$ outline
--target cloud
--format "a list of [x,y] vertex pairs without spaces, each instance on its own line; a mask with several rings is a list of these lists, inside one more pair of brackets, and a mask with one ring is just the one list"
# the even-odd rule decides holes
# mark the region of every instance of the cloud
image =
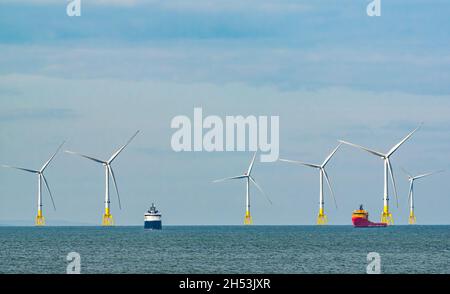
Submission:
[[248,41],[210,40],[212,41],[174,43],[162,42],[118,46],[94,45],[54,46],[29,46],[7,45],[0,46],[3,53],[0,57],[0,75],[21,74],[30,74],[52,77],[110,79],[166,81],[185,83],[208,83],[215,84],[244,83],[255,86],[272,85],[284,90],[307,89],[319,89],[335,87],[343,87],[374,91],[417,93],[428,94],[450,94],[450,55],[439,55],[432,56],[426,53],[412,53],[403,55],[395,50],[374,55],[370,51],[350,48],[346,50],[330,50],[326,48],[280,48],[276,46],[259,47],[257,41]]
[[[27,74],[71,78],[92,78],[171,81],[183,83],[198,83],[223,84],[240,82],[255,86],[272,85],[287,90],[343,87],[374,91],[419,93],[426,94],[450,94],[450,70],[449,39],[438,32],[450,21],[441,14],[435,14],[442,4],[421,6],[419,2],[408,8],[408,15],[400,14],[390,2],[384,6],[392,12],[376,23],[364,14],[365,10],[355,4],[348,6],[319,2],[291,1],[236,1],[181,0],[167,1],[113,1],[129,7],[107,6],[110,1],[85,1],[96,4],[88,7],[82,17],[76,20],[67,17],[64,10],[57,7],[18,7],[10,3],[0,10],[0,75]],[[21,0],[28,4],[38,2]],[[413,16],[423,21],[412,20]]]

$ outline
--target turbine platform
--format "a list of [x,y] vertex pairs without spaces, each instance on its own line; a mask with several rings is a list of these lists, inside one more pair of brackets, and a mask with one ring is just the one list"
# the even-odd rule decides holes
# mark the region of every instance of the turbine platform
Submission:
[[251,215],[249,211],[247,211],[246,214],[244,221],[244,224],[247,225],[252,225],[253,223],[253,221]]
[[109,210],[110,209],[105,209],[105,214],[103,215],[102,222],[102,226],[114,226],[114,220],[112,215]]
[[381,216],[381,222],[390,225],[394,225],[394,220],[392,214],[393,213],[390,213],[388,208],[385,207],[383,212]]
[[36,226],[45,226],[45,218],[42,214],[42,211],[38,211],[38,215],[36,216],[35,223]]
[[328,223],[328,219],[326,214],[321,210],[318,215],[317,220],[317,225],[327,225]]
[[416,224],[416,218],[414,214],[412,214],[414,213],[410,214],[409,219],[409,224],[412,225]]

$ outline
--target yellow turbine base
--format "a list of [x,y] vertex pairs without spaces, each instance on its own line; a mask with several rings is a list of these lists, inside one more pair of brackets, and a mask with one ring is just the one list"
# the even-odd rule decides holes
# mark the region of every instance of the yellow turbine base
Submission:
[[416,218],[414,214],[411,214],[409,217],[409,224],[412,225],[416,224]]
[[114,226],[114,220],[112,215],[109,210],[110,209],[105,209],[105,214],[103,215],[102,222],[102,226]]
[[381,218],[381,222],[390,225],[394,225],[394,220],[392,215],[389,211],[389,209],[388,207],[384,207],[383,214],[382,212]]
[[253,223],[253,221],[251,215],[249,211],[247,211],[246,214],[244,221],[244,225],[252,225]]
[[328,223],[328,219],[326,213],[325,215],[323,211],[320,211],[317,218],[317,225],[327,225]]
[[45,226],[45,217],[41,215],[38,214],[38,215],[35,220],[35,225],[38,226]]

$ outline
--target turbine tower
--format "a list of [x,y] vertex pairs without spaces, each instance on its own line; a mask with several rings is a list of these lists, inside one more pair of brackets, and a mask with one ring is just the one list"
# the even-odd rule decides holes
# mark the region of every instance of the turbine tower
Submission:
[[244,179],[246,180],[246,213],[244,223],[245,225],[249,225],[253,224],[253,221],[251,216],[250,207],[250,182],[252,182],[261,193],[266,197],[270,204],[273,204],[267,195],[258,184],[252,176],[251,174],[254,164],[256,157],[257,153],[256,151],[248,169],[243,175],[232,177],[222,179],[213,181],[215,183],[221,182],[229,180]]
[[424,174],[416,176],[413,176],[405,170],[403,168],[403,171],[407,174],[409,182],[410,182],[410,187],[408,197],[410,207],[409,224],[412,225],[416,223],[416,219],[414,211],[414,182],[419,179],[420,179],[439,173],[443,172],[443,170],[438,171]]
[[421,125],[410,133],[401,141],[396,145],[389,150],[388,153],[383,153],[358,145],[344,141],[340,140],[341,143],[364,150],[365,151],[382,159],[384,163],[384,193],[383,197],[384,201],[384,205],[382,214],[381,218],[381,222],[389,224],[394,224],[393,216],[389,209],[389,189],[388,185],[389,177],[390,174],[392,184],[393,186],[397,204],[398,208],[398,200],[397,189],[392,166],[390,158],[406,141],[410,139],[415,132],[420,129]]
[[285,159],[280,159],[280,161],[299,164],[319,170],[320,174],[319,173],[320,179],[320,192],[319,211],[317,221],[317,225],[326,225],[328,222],[327,216],[324,209],[324,191],[323,184],[325,179],[329,188],[336,207],[337,209],[337,205],[328,175],[325,168],[331,159],[335,154],[338,150],[342,144],[339,144],[325,160],[321,165],[312,164],[308,163],[303,163],[303,162]]
[[103,165],[105,169],[105,211],[102,220],[102,226],[114,226],[114,220],[110,208],[110,202],[109,183],[110,177],[112,178],[118,199],[119,208],[121,209],[121,203],[118,189],[116,181],[114,172],[111,166],[113,162],[117,157],[131,142],[139,132],[138,130],[128,141],[127,143],[120,148],[106,161],[98,159],[75,152],[69,151],[64,151],[67,153],[77,155],[95,162]]
[[35,221],[35,226],[45,226],[45,217],[43,216],[43,212],[42,189],[43,181],[49,193],[53,205],[54,211],[56,208],[52,194],[47,180],[44,174],[44,172],[54,158],[57,154],[64,144],[64,141],[58,148],[48,161],[44,163],[40,170],[35,170],[6,165],[1,165],[6,168],[10,168],[19,170],[35,174],[38,176],[38,210],[37,215]]

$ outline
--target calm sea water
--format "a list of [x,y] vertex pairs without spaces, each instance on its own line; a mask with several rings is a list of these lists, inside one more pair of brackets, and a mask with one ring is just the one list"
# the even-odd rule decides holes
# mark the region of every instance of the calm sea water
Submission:
[[140,227],[116,227],[112,228],[92,227],[0,227],[0,273],[65,273],[67,265],[66,257],[69,252],[75,251],[81,255],[81,273],[366,273],[367,255],[371,251],[380,253],[383,273],[450,273],[450,226],[395,226],[384,229],[355,229],[349,226],[278,226],[228,227],[224,226],[170,227],[166,226],[163,231],[145,231]]

